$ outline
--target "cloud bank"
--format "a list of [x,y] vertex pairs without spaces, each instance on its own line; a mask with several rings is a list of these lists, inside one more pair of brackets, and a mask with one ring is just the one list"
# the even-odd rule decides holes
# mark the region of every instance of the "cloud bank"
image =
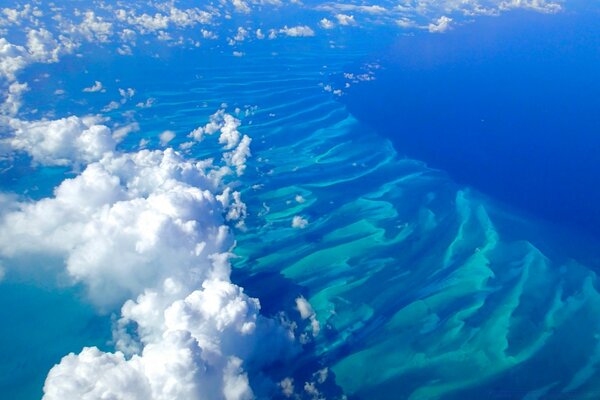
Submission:
[[[250,399],[255,397],[250,378],[263,379],[260,371],[271,362],[284,360],[295,353],[294,332],[275,321],[261,316],[259,300],[248,296],[230,280],[232,250],[235,244],[230,225],[243,223],[246,213],[240,194],[227,186],[226,177],[234,173],[230,165],[243,170],[245,158],[237,155],[249,153],[249,142],[237,132],[241,122],[220,110],[209,124],[206,133],[221,131],[218,140],[223,149],[223,164],[216,164],[211,160],[187,160],[174,149],[123,152],[116,149],[111,130],[96,119],[72,117],[57,120],[28,122],[14,119],[10,123],[14,130],[7,143],[15,150],[28,153],[34,163],[50,166],[61,165],[82,166],[82,172],[56,186],[53,196],[36,201],[8,199],[0,220],[0,257],[7,268],[15,268],[21,259],[27,257],[43,260],[56,275],[65,275],[71,283],[85,287],[90,300],[102,310],[110,311],[122,304],[120,314],[114,325],[115,352],[104,352],[92,347],[67,355],[49,372],[44,388],[44,400],[55,400],[114,398],[129,399]],[[269,387],[268,380],[259,385],[261,391]],[[273,381],[272,390],[280,389]]]

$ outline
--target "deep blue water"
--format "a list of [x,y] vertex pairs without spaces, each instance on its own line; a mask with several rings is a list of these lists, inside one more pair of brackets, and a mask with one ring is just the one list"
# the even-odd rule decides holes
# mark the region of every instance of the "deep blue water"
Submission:
[[392,140],[399,153],[425,161],[431,166],[445,170],[458,182],[473,186],[497,199],[529,213],[558,224],[600,235],[600,83],[600,20],[597,13],[571,12],[552,16],[529,13],[511,13],[499,18],[483,18],[443,35],[421,35],[400,37],[382,57],[384,70],[379,73],[376,81],[352,87],[344,98],[352,114]]

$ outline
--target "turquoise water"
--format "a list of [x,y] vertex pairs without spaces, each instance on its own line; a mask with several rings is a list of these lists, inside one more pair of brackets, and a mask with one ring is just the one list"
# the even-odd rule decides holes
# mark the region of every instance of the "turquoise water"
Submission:
[[[390,140],[357,120],[337,97],[322,88],[342,72],[362,73],[364,64],[373,62],[365,43],[355,42],[354,50],[330,48],[327,42],[314,39],[311,52],[282,47],[274,58],[272,48],[256,46],[252,57],[210,56],[203,52],[174,52],[162,60],[103,59],[113,66],[104,80],[120,78],[119,87],[136,87],[136,102],[155,97],[154,107],[138,111],[140,132],[130,134],[121,146],[125,149],[134,148],[142,138],[150,141],[149,147],[158,147],[158,134],[167,128],[175,131],[174,147],[187,140],[186,134],[202,124],[223,103],[249,111],[240,130],[252,137],[252,160],[237,184],[248,207],[247,229],[237,231],[233,281],[261,300],[263,313],[271,317],[283,311],[309,334],[311,329],[295,310],[295,299],[302,294],[314,308],[321,330],[296,361],[270,372],[279,379],[294,375],[299,382],[319,368],[328,367],[332,377],[322,389],[328,399],[343,393],[358,399],[593,398],[600,390],[600,297],[597,278],[598,248],[555,228],[481,194],[474,188],[457,184],[446,172],[428,167],[425,163],[401,156]],[[100,316],[76,291],[57,291],[53,282],[47,291],[17,275],[2,282],[3,327],[0,353],[5,357],[0,376],[0,391],[12,399],[38,399],[46,371],[64,355],[90,345],[111,349],[110,312]],[[24,172],[17,171],[9,189],[19,192],[38,185],[37,196],[44,196],[64,178],[64,170],[39,168],[24,182]],[[105,98],[81,103],[76,98],[58,99],[47,105],[43,91],[54,92],[50,84],[28,98],[28,107],[88,112],[106,104]],[[104,65],[68,59],[73,76],[100,76]],[[202,158],[215,153],[216,147],[206,146],[188,156]],[[124,121],[131,104],[109,114],[117,121]],[[303,229],[291,227],[296,215],[308,221]],[[59,64],[44,67],[61,71]],[[560,245],[569,240],[581,245]]]

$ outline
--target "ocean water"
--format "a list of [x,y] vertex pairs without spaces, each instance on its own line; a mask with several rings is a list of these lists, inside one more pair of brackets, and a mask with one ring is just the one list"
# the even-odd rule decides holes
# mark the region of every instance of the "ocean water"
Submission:
[[600,41],[600,26],[595,10],[575,13],[572,6],[567,14],[548,18],[544,15],[524,12],[511,13],[500,18],[481,18],[474,23],[443,35],[399,38],[382,56],[385,68],[376,81],[351,88],[343,100],[356,117],[393,141],[401,154],[426,161],[429,165],[446,171],[458,182],[472,186],[520,210],[549,221],[600,237],[600,190],[597,183],[600,179],[600,118],[597,94],[600,88],[600,56],[597,51]]
[[[135,148],[141,139],[149,140],[149,147],[159,147],[158,135],[167,128],[176,132],[173,147],[187,141],[186,134],[204,123],[222,104],[248,112],[240,129],[254,139],[247,171],[236,184],[248,206],[247,229],[238,231],[232,280],[260,299],[263,313],[272,317],[283,311],[309,334],[311,328],[297,316],[295,299],[302,294],[314,307],[321,331],[294,363],[271,371],[277,377],[307,378],[319,368],[329,367],[330,378],[322,390],[327,399],[343,394],[358,399],[595,398],[600,391],[600,296],[597,277],[599,254],[593,223],[597,217],[597,125],[595,20],[525,15],[504,17],[462,27],[446,36],[419,35],[384,39],[378,49],[367,38],[351,37],[352,47],[335,47],[317,37],[297,46],[256,45],[245,57],[196,51],[172,51],[159,57],[115,58],[98,52],[96,60],[69,58],[62,65],[43,66],[53,74],[59,71],[73,92],[98,76],[116,87],[136,87],[136,99],[156,98],[153,107],[137,111],[141,130],[128,135],[121,148]],[[65,354],[93,344],[111,350],[110,312],[98,315],[78,289],[70,291],[43,290],[17,273],[9,274],[1,284],[0,306],[8,311],[0,342],[0,353],[6,356],[0,374],[0,391],[16,399],[38,399],[47,370]],[[70,173],[56,168],[30,169],[24,158],[6,181],[6,188],[41,198]],[[99,109],[111,99],[100,93],[94,102],[72,96],[46,101],[57,87],[42,81],[26,99],[30,109],[53,109],[81,114]],[[545,25],[550,32],[543,60],[552,67],[536,80],[540,60],[530,51],[540,44],[527,31],[542,32]],[[476,72],[498,77],[487,90],[468,65],[480,65]],[[462,43],[466,37],[494,43],[473,56],[474,43]],[[374,73],[375,81],[355,82],[342,74]],[[187,156],[203,158],[216,152],[216,147],[205,146]],[[108,114],[116,121],[127,121],[126,107]],[[551,34],[570,32],[573,49]],[[480,89],[495,101],[491,105],[472,95]],[[302,230],[291,226],[296,215],[308,222]],[[507,133],[506,114],[520,125]],[[488,143],[474,127],[493,124],[486,132]],[[342,97],[324,89],[328,85],[345,89]],[[508,69],[511,65],[526,68],[526,76]],[[496,38],[490,24],[502,25]],[[566,65],[574,70],[564,75]]]

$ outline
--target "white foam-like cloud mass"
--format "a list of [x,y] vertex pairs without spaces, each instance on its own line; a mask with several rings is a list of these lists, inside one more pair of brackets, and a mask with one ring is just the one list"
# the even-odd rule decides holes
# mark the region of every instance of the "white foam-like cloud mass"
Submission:
[[220,131],[218,142],[223,145],[223,150],[230,150],[223,154],[223,159],[227,165],[235,169],[238,175],[242,175],[246,167],[246,162],[251,154],[250,148],[251,140],[249,136],[241,134],[238,129],[241,125],[241,121],[230,114],[226,114],[225,110],[221,109],[211,116],[207,124],[192,131],[188,136],[197,142],[201,142],[206,135],[212,135]]
[[[261,316],[259,302],[230,281],[230,260],[234,242],[229,224],[243,223],[246,212],[240,194],[225,185],[224,177],[232,172],[229,167],[208,161],[187,160],[173,149],[131,152],[115,151],[110,128],[96,124],[97,119],[70,117],[61,120],[30,122],[13,120],[14,133],[9,143],[16,149],[29,152],[34,162],[50,165],[71,165],[87,163],[81,173],[55,187],[53,196],[36,201],[19,200],[3,196],[3,212],[0,218],[0,257],[7,268],[15,268],[23,258],[44,259],[45,268],[70,278],[71,283],[85,286],[90,300],[100,308],[109,311],[122,304],[120,316],[114,324],[115,352],[107,353],[92,347],[66,356],[49,372],[44,388],[44,400],[115,399],[187,400],[200,399],[246,400],[255,397],[250,378],[257,375],[265,365],[293,354],[293,333],[274,321]],[[247,147],[235,132],[240,124],[222,114],[218,119],[225,155]],[[280,390],[274,382],[272,390]],[[267,342],[270,351],[264,351]]]
[[317,336],[320,331],[320,325],[317,319],[316,313],[310,304],[303,296],[296,298],[295,303],[296,301],[296,308],[300,314],[301,318],[304,320],[309,320],[312,331],[313,336]]
[[295,26],[291,27],[286,26],[278,31],[280,33],[292,37],[310,37],[315,36],[315,32],[308,26],[304,25]]
[[442,16],[435,21],[429,24],[428,28],[429,32],[436,33],[441,33],[445,32],[450,29],[453,19],[446,16]]
[[0,78],[4,78],[10,80],[15,80],[15,73],[28,64],[28,54],[26,50],[23,46],[14,45],[4,38],[0,38]]
[[308,220],[300,216],[294,216],[292,220],[292,227],[295,228],[303,229],[304,228],[308,225]]
[[201,289],[194,291],[185,298],[171,302],[170,297],[178,297],[180,289],[172,282],[167,283],[164,292],[147,292],[135,302],[129,302],[123,308],[124,318],[136,323],[142,335],[143,350],[129,358],[123,352],[105,353],[95,348],[86,348],[79,354],[69,354],[49,372],[44,389],[44,399],[53,400],[119,398],[169,400],[208,399],[243,400],[255,398],[241,356],[249,358],[254,369],[271,360],[262,356],[252,357],[260,342],[284,333],[273,329],[258,317],[259,302],[245,295],[241,289],[229,282],[220,280],[207,280]]
[[312,307],[308,301],[303,297],[299,297],[295,299],[296,304],[296,307],[301,316],[302,319],[306,319],[313,315],[314,315],[314,311]]
[[340,25],[345,26],[350,26],[355,25],[357,24],[354,15],[341,14],[340,12],[340,14],[336,14],[335,17]]
[[319,21],[319,23],[320,27],[324,29],[333,29],[335,26],[335,24],[330,20],[326,18],[324,18]]
[[103,84],[99,81],[95,81],[95,82],[92,86],[84,88],[83,91],[84,92],[92,93],[95,92],[99,92],[103,90]]
[[116,144],[111,131],[107,126],[100,124],[98,118],[94,117],[81,118],[73,116],[56,120],[43,120],[30,122],[17,119],[10,119],[8,125],[14,131],[14,135],[6,140],[14,149],[28,153],[35,163],[46,165],[62,165],[85,164],[99,160],[106,154],[114,151]]
[[214,266],[210,258],[212,254],[227,251],[232,244],[228,229],[221,221],[227,205],[218,201],[213,192],[219,184],[217,176],[211,165],[186,161],[172,149],[161,151],[144,151],[108,156],[87,166],[80,175],[62,182],[54,191],[54,197],[31,203],[27,202],[19,204],[19,211],[5,215],[0,231],[0,253],[7,256],[41,253],[55,254],[64,259],[66,270],[75,281],[84,283],[89,289],[90,295],[97,304],[111,305],[142,292],[146,288],[156,288],[167,277],[184,279],[193,285],[198,284],[208,277],[226,277],[229,270]]
[[175,132],[174,132],[170,130],[167,130],[163,132],[159,135],[160,144],[163,146],[166,146],[169,142],[175,138],[176,136]]
[[0,113],[12,116],[17,114],[22,104],[22,94],[28,91],[29,87],[27,83],[12,82],[8,87],[4,101],[4,103],[0,104]]

